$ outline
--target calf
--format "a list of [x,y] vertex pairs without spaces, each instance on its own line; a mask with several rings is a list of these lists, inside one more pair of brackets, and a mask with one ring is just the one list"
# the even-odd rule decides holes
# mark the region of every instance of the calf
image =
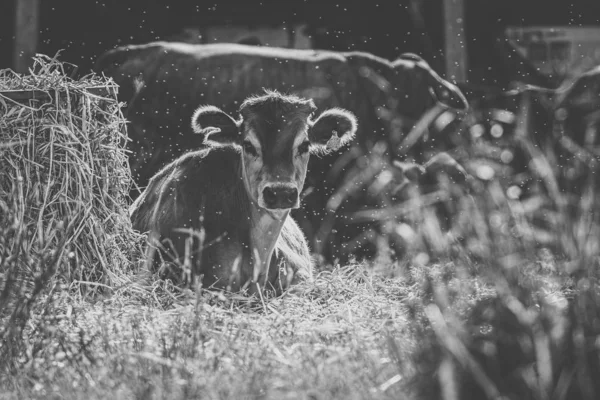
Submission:
[[194,275],[203,275],[202,285],[237,291],[250,285],[250,293],[267,284],[277,282],[277,263],[285,262],[291,274],[286,277],[284,286],[292,282],[295,274],[310,274],[309,253],[300,229],[288,215],[291,209],[300,207],[299,195],[305,180],[310,153],[321,153],[338,148],[352,139],[358,126],[353,113],[340,109],[329,109],[313,120],[310,115],[317,109],[312,100],[268,91],[263,95],[246,99],[239,108],[240,118],[236,120],[215,106],[200,107],[194,112],[191,125],[195,133],[204,135],[205,148],[185,154],[165,167],[151,179],[147,188],[131,207],[131,217],[134,228],[143,232],[150,232],[151,242],[159,248],[158,255],[176,264],[189,265]]

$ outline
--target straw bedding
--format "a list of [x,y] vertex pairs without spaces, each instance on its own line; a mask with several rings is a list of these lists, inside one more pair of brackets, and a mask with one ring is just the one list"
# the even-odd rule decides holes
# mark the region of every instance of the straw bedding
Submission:
[[123,271],[129,268],[139,239],[131,229],[127,211],[127,194],[132,183],[125,151],[125,121],[116,98],[117,87],[114,81],[92,75],[74,81],[65,74],[64,66],[54,58],[38,55],[28,75],[19,75],[10,70],[0,70],[0,293],[5,292],[6,286],[16,274],[23,278],[56,277],[65,284],[79,284],[87,290],[117,286],[124,283]]

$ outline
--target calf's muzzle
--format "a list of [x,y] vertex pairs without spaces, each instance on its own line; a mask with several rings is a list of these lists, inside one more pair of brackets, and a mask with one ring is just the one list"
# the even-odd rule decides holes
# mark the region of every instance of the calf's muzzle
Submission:
[[296,186],[289,184],[271,184],[265,186],[262,193],[264,203],[267,209],[288,209],[298,207],[299,199],[299,194]]

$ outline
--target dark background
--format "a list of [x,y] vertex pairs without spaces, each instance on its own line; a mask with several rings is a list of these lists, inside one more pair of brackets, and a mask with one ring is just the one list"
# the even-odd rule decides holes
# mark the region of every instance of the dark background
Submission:
[[[77,64],[82,72],[88,72],[95,59],[105,51],[119,45],[159,40],[178,33],[183,27],[231,24],[279,25],[283,22],[290,24],[306,23],[315,48],[339,50],[362,50],[391,59],[404,52],[413,52],[424,56],[436,70],[443,72],[443,0],[347,0],[343,1],[313,0],[180,0],[172,1],[150,0],[146,1],[118,0],[41,0],[40,5],[40,40],[38,52],[51,55],[63,48],[62,60]],[[499,39],[507,26],[551,25],[600,25],[600,0],[465,0],[469,61],[469,82],[504,86],[516,77],[542,85],[544,81],[526,68],[517,55],[508,56],[512,51]],[[0,68],[12,67],[15,0],[3,0],[0,9]],[[423,25],[419,24],[414,9],[420,9]]]

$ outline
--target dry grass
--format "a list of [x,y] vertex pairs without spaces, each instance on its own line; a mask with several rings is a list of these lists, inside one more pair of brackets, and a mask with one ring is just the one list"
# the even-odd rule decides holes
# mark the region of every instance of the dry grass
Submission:
[[[52,315],[52,332],[35,332],[32,342],[48,343],[20,368],[20,378],[11,380],[12,392],[48,399],[59,394],[64,398],[105,398],[109,393],[117,398],[292,399],[300,398],[391,399],[401,396],[404,380],[413,371],[410,355],[420,341],[414,328],[422,299],[427,296],[419,273],[400,279],[390,279],[371,274],[360,264],[320,273],[314,285],[301,284],[294,293],[271,299],[264,303],[242,301],[234,295],[228,296],[204,291],[197,296],[191,292],[183,293],[165,308],[161,297],[151,293],[163,290],[157,284],[142,291],[124,292],[92,305],[67,296],[55,300]],[[476,288],[469,290],[472,299],[463,298],[466,306],[487,293],[486,284],[475,279],[469,283],[458,277],[447,277],[453,285]],[[437,274],[428,268],[421,271],[422,275]]]

